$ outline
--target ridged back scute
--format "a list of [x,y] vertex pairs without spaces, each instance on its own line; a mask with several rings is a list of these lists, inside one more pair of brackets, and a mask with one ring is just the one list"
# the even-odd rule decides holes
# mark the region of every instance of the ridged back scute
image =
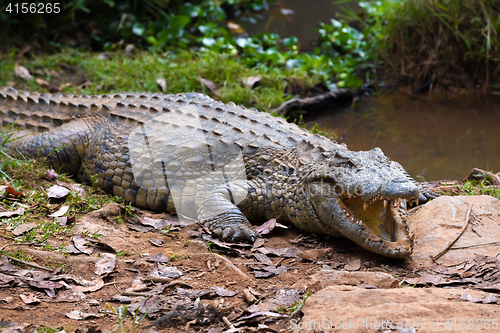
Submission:
[[78,118],[91,117],[95,115],[104,116],[117,125],[131,129],[160,115],[181,109],[185,106],[190,105],[194,107],[209,142],[214,140],[218,142],[234,143],[240,147],[244,153],[252,153],[264,146],[290,148],[305,140],[316,146],[329,150],[333,142],[318,135],[312,135],[307,131],[287,122],[283,119],[274,117],[267,113],[258,111],[252,108],[248,109],[230,102],[226,104],[216,101],[205,95],[198,93],[167,94],[143,92],[95,95],[46,94],[19,92],[12,88],[0,87],[0,118],[3,127],[13,123],[28,128],[33,132],[42,132],[69,122],[73,119]]

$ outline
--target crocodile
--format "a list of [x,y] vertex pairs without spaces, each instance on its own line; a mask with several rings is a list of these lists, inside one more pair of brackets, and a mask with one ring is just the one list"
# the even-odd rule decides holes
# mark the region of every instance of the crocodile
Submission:
[[29,158],[45,158],[54,169],[73,175],[78,181],[94,184],[110,194],[122,197],[137,207],[154,211],[174,213],[197,220],[221,240],[252,242],[260,235],[251,225],[276,217],[278,222],[291,224],[302,231],[348,238],[364,249],[390,258],[404,258],[411,255],[413,243],[408,230],[406,207],[427,192],[412,179],[400,164],[390,160],[378,147],[367,151],[350,151],[345,144],[340,144],[264,112],[230,103],[225,104],[200,93],[169,94],[129,92],[100,95],[43,94],[16,90],[10,87],[1,87],[0,92],[0,115],[5,145]]

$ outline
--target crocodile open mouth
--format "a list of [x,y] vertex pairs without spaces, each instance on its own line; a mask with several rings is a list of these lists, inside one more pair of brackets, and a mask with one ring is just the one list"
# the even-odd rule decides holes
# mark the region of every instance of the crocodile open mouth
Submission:
[[361,228],[363,235],[364,243],[372,250],[379,248],[381,254],[393,257],[404,257],[411,254],[412,241],[409,237],[408,232],[406,210],[406,200],[399,198],[389,200],[378,197],[367,202],[360,196],[355,196],[349,197],[345,197],[338,201],[346,217],[351,223],[356,225]]
[[340,234],[356,243],[361,247],[369,251],[393,258],[404,258],[411,255],[413,242],[409,235],[406,211],[406,202],[418,200],[419,191],[402,191],[401,196],[394,193],[384,196],[380,193],[374,197],[367,199],[360,195],[350,195],[343,193],[336,195],[325,195],[318,190],[319,185],[312,183],[310,188],[317,191],[312,193],[310,197],[315,213],[319,218],[317,222],[325,232],[334,235]]
[[406,225],[406,201],[400,198],[390,200],[386,200],[381,198],[367,202],[363,200],[361,196],[354,196],[350,198],[346,197],[341,199],[341,205],[346,216],[354,223],[364,227],[368,237],[373,241],[384,241],[394,243],[393,246],[398,246],[398,243],[406,244],[408,238],[406,230],[400,228]]

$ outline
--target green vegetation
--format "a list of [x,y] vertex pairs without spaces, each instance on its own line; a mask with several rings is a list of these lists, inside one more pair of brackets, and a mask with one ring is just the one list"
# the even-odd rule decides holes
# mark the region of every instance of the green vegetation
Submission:
[[299,315],[301,310],[305,305],[305,303],[309,296],[313,294],[313,292],[309,291],[307,291],[303,297],[298,301],[294,303],[288,308],[282,308],[278,309],[278,312],[289,315],[290,320],[291,319]]
[[497,186],[487,186],[484,180],[479,182],[467,180],[463,185],[459,185],[458,188],[462,195],[489,195],[494,197],[500,200],[500,188]]
[[500,3],[495,0],[382,0],[384,1],[360,2],[360,6],[366,10],[360,14],[348,12],[349,17],[355,18],[364,24],[365,29],[377,42],[376,47],[371,49],[377,53],[376,57],[383,60],[388,74],[420,89],[415,90],[431,89],[437,85],[465,88],[468,92],[474,90],[479,86],[485,91],[491,90],[500,90],[498,78],[500,71]]
[[[43,159],[38,161],[28,160],[23,157],[14,157],[4,146],[0,146],[0,183],[9,184],[12,189],[7,194],[7,189],[1,189],[0,207],[7,211],[17,211],[18,213],[0,218],[0,226],[7,231],[11,231],[24,224],[33,223],[33,227],[18,235],[11,238],[15,243],[25,243],[36,244],[43,250],[64,254],[64,248],[67,244],[60,242],[66,236],[71,236],[74,223],[60,224],[63,217],[67,221],[76,217],[81,213],[96,210],[111,202],[122,202],[123,199],[103,194],[101,190],[95,190],[83,184],[85,194],[82,199],[75,189],[66,196],[63,203],[56,200],[52,202],[47,195],[47,189],[55,184],[55,182],[48,182],[42,179],[48,169]],[[0,252],[6,254],[23,261],[31,261],[21,250],[5,250]],[[62,217],[53,218],[46,216],[59,210],[63,204],[69,206],[68,212]],[[87,231],[84,236],[96,239],[102,236],[98,230],[92,233]],[[71,182],[65,175],[58,175],[56,181]],[[49,264],[53,268],[61,265]]]
[[116,331],[122,333],[129,331],[133,333],[137,332],[137,330],[149,313],[158,303],[157,302],[147,310],[145,314],[139,319],[139,315],[140,307],[133,313],[132,321],[132,325],[129,329],[125,324],[128,308],[122,304],[118,309],[111,305],[108,305],[108,308],[116,315],[117,319],[117,327],[111,331],[105,331],[108,332],[114,332]]
[[[38,78],[60,84],[73,83],[64,88],[65,92],[75,93],[96,94],[125,91],[149,91],[156,92],[162,90],[155,80],[164,78],[169,93],[196,91],[214,95],[198,78],[204,78],[212,81],[218,86],[222,101],[231,101],[267,110],[277,106],[289,98],[288,89],[288,81],[299,81],[306,86],[313,86],[323,79],[318,75],[311,75],[296,69],[287,70],[269,66],[262,66],[255,68],[247,68],[239,57],[209,51],[197,54],[188,51],[156,53],[140,52],[132,56],[114,55],[109,59],[101,59],[99,54],[65,49],[59,54],[45,56],[21,63],[35,76],[29,81],[14,75],[16,60],[12,57],[0,59],[0,85],[6,85],[10,82],[20,89],[41,90],[35,81]],[[253,76],[261,77],[258,86],[250,88],[241,80]]]
[[[270,0],[195,0],[188,2],[177,0],[129,0],[123,1],[73,0],[67,2],[59,14],[7,14],[8,3],[0,6],[0,36],[5,42],[0,47],[7,55],[0,67],[3,74],[0,83],[5,85],[16,61],[25,65],[38,62],[39,71],[69,64],[84,73],[92,84],[81,92],[107,92],[121,90],[159,90],[155,80],[160,76],[167,80],[167,91],[174,92],[194,90],[208,92],[198,78],[212,80],[220,89],[220,100],[249,104],[268,110],[296,94],[286,80],[292,78],[308,89],[320,82],[331,90],[339,87],[356,88],[380,75],[379,69],[385,66],[388,75],[411,85],[415,91],[433,90],[437,85],[447,90],[471,91],[480,86],[484,91],[499,90],[500,52],[498,33],[500,29],[500,2],[493,0],[388,0],[359,2],[362,11],[347,11],[343,18],[320,24],[318,31],[318,45],[312,53],[300,53],[300,45],[295,37],[281,39],[277,34],[263,32],[250,37],[235,22],[241,14],[261,11],[276,3]],[[264,76],[258,89],[247,88],[240,79],[252,76]],[[102,60],[84,50],[113,51],[114,55]],[[27,51],[28,61],[13,58],[28,44],[35,51]],[[150,53],[139,52],[132,55],[122,52],[129,43]],[[33,56],[32,52],[62,51],[62,56]],[[50,72],[37,74],[36,69],[34,75],[51,82]],[[72,86],[64,90],[75,93],[79,88]],[[41,88],[33,82],[28,85],[33,89]],[[76,51],[65,51],[66,46],[74,47]],[[352,0],[341,0],[336,3],[352,2]]]

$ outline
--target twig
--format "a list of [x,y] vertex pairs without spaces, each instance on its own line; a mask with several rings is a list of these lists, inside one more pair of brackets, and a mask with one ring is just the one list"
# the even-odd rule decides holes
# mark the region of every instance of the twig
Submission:
[[7,244],[0,248],[0,252],[1,251],[5,250],[3,249],[9,246],[18,245],[32,245],[36,243],[34,242],[28,242],[26,243],[15,243]]
[[235,328],[230,322],[227,317],[223,316],[222,318],[224,322],[228,327],[230,329],[235,329]]
[[199,255],[211,255],[219,259],[224,261],[228,266],[230,268],[236,272],[239,276],[246,280],[249,280],[250,278],[238,268],[228,259],[218,254],[214,253],[201,253],[197,254],[192,254],[192,256]]
[[51,269],[41,266],[31,263],[6,255],[4,256],[8,258],[8,259],[25,265],[43,270],[47,271],[52,272],[55,270]]
[[479,247],[500,245],[500,242],[491,242],[487,243],[477,244],[465,246],[460,247],[456,247],[450,248],[454,250],[457,249],[466,249]]
[[466,229],[467,228],[473,204],[471,204],[467,212],[465,221],[459,233],[455,238],[455,239],[448,244],[445,249],[444,248],[441,252],[434,256],[430,256],[431,258],[434,262],[447,252],[455,242],[459,239]]
[[120,294],[123,296],[130,296],[134,297],[137,296],[142,297],[140,296],[147,297],[156,296],[154,295],[156,294],[144,292],[138,292],[124,291]]
[[113,285],[116,290],[121,294],[122,292],[122,290],[118,287],[116,283],[113,284]]

